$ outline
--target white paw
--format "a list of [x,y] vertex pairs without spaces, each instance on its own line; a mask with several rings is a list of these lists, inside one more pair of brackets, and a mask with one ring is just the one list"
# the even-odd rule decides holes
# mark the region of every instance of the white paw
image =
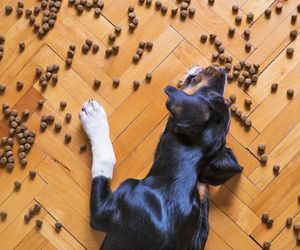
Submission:
[[108,136],[109,134],[109,130],[106,113],[102,106],[97,102],[93,99],[89,100],[84,104],[80,113],[80,119],[83,127],[90,140],[97,139],[99,139],[104,136]]
[[112,178],[113,171],[116,161],[115,156],[111,142],[109,136],[109,128],[106,114],[102,106],[94,100],[89,100],[84,104],[82,109],[80,113],[80,118],[83,127],[85,131],[91,142],[92,148],[93,159],[92,170],[92,174],[93,178],[100,175],[104,176],[108,178]]

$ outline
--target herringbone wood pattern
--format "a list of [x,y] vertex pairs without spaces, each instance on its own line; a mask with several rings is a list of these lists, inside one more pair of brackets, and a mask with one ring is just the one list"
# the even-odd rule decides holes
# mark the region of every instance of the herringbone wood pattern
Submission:
[[[237,96],[236,105],[253,123],[248,130],[233,113],[228,143],[245,169],[242,175],[231,180],[225,186],[210,188],[210,234],[206,249],[259,249],[266,240],[272,242],[271,249],[297,249],[296,236],[292,228],[286,227],[286,217],[294,217],[293,224],[300,222],[299,214],[300,208],[297,198],[300,193],[300,97],[298,93],[300,89],[300,40],[290,40],[290,30],[299,28],[300,20],[291,24],[291,16],[297,13],[297,0],[280,1],[268,0],[217,0],[211,5],[205,0],[192,0],[190,5],[196,8],[195,16],[182,21],[179,11],[175,17],[171,17],[171,9],[181,3],[169,0],[162,0],[168,8],[166,15],[156,10],[154,0],[150,7],[135,0],[107,0],[100,16],[95,18],[93,8],[80,14],[64,0],[58,13],[55,25],[43,38],[39,38],[26,18],[25,9],[40,5],[40,1],[24,0],[24,14],[19,18],[15,15],[17,0],[0,0],[0,34],[5,35],[4,52],[0,65],[0,84],[6,84],[6,90],[0,97],[0,103],[7,103],[21,113],[25,108],[31,112],[26,124],[37,133],[34,145],[27,157],[28,165],[23,169],[17,160],[11,174],[4,168],[0,168],[0,211],[7,211],[7,218],[0,222],[0,249],[98,249],[104,235],[91,229],[89,223],[89,197],[91,178],[90,172],[91,154],[89,147],[85,153],[79,153],[80,144],[88,143],[80,124],[78,113],[85,100],[93,98],[99,101],[108,113],[112,139],[117,159],[117,164],[112,183],[113,190],[126,178],[143,178],[151,165],[154,151],[168,114],[165,105],[166,98],[163,89],[167,84],[176,85],[192,64],[209,65],[215,48],[209,41],[205,43],[200,42],[200,35],[215,33],[225,49],[225,54],[233,56],[233,63],[243,60],[260,64],[258,81],[245,90],[236,81],[228,82],[226,90],[226,98],[233,93]],[[49,84],[43,92],[34,71],[40,65],[45,72],[47,65],[58,64],[60,68],[57,85]],[[106,59],[105,52],[110,45],[108,35],[114,33],[114,25],[122,26],[122,31],[115,41],[120,47],[118,54]],[[62,129],[58,134],[51,125],[43,132],[39,130],[41,116],[50,114],[55,116],[55,122],[62,123]],[[151,51],[146,50],[138,64],[132,63],[132,57],[141,41],[152,41],[154,45]],[[128,30],[127,7],[133,4],[139,23],[133,33]],[[101,46],[97,53],[81,53],[81,47],[87,37]],[[28,224],[24,223],[24,216],[35,203],[41,204],[41,210]],[[75,55],[70,69],[64,65],[70,43],[76,44]],[[265,166],[261,166],[257,146],[265,142],[268,160]],[[8,121],[1,112],[0,117],[0,137],[8,135]],[[260,221],[262,212],[267,212],[275,221],[270,229]],[[251,29],[250,40],[253,47],[248,53],[245,49],[246,40],[242,34],[246,27]],[[234,3],[240,6],[241,24],[237,25],[231,9]],[[287,46],[294,47],[294,55],[291,59],[285,55]],[[59,234],[54,231],[54,224],[58,221],[64,225]],[[35,170],[38,174],[33,181],[28,178],[28,170]],[[13,5],[13,13],[7,16],[4,9],[7,4]],[[120,77],[120,84],[117,89],[112,86],[113,77]],[[245,20],[247,12],[253,12],[255,18],[250,23]],[[94,79],[101,79],[101,87],[95,91],[93,87]],[[64,117],[67,112],[73,113],[71,123],[65,123]],[[270,91],[270,85],[276,81],[279,86],[275,94]],[[288,99],[286,93],[288,88],[294,88],[294,98]],[[72,141],[68,144],[63,143],[66,132],[72,135]],[[279,175],[273,175],[273,164],[281,165]],[[14,183],[17,179],[23,184],[18,192],[14,191]],[[19,79],[25,83],[21,91],[16,90],[16,83]],[[38,231],[35,227],[35,219],[43,220],[43,225]],[[233,38],[228,37],[228,27],[235,27],[235,34]],[[141,83],[137,91],[133,91],[132,83],[136,79]],[[152,72],[153,76],[151,82],[144,81],[146,72]],[[249,97],[252,102],[251,108],[245,108],[244,99]],[[24,40],[26,47],[21,54],[17,45]],[[45,99],[43,109],[37,109],[37,100]],[[272,9],[271,17],[266,18],[264,12],[267,7]],[[64,110],[60,109],[60,100],[66,100],[67,106]],[[284,5],[281,13],[276,12],[277,3]],[[13,152],[16,157],[18,148],[14,145]]]

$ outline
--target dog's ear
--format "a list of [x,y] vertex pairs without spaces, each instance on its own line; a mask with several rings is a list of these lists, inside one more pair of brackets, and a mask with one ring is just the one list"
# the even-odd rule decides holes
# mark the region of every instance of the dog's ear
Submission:
[[183,92],[176,88],[172,86],[167,86],[164,90],[168,97],[166,104],[167,109],[169,110],[172,115],[176,116],[180,116],[180,115],[183,111],[183,107],[184,97],[185,99]]
[[199,177],[199,181],[213,185],[220,185],[224,183],[233,176],[242,172],[243,171],[243,167],[241,167],[238,163],[236,158],[233,154],[233,153],[230,148],[224,147],[223,148],[223,149],[218,152],[211,160],[208,164],[203,166],[203,167],[200,171]]

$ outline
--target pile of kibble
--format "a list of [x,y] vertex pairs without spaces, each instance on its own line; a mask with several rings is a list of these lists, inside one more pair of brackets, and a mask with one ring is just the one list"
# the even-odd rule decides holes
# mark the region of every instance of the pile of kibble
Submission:
[[[0,160],[0,166],[6,168],[9,173],[13,171],[15,160],[12,151],[15,137],[18,144],[18,159],[24,169],[27,164],[27,156],[35,140],[36,133],[28,129],[25,123],[30,115],[26,108],[20,115],[6,103],[2,103],[2,110],[8,121],[9,129],[8,137],[1,137]],[[245,90],[256,84],[259,76],[260,64],[246,61],[233,62],[232,56],[228,55],[219,37],[214,33],[200,35],[199,44],[212,43],[215,49],[211,56],[212,63],[225,68],[228,72],[227,77],[229,83],[234,82]],[[25,9],[25,16],[35,32],[41,38],[47,34],[55,24],[62,0],[43,0],[32,9]],[[57,63],[46,67],[45,72],[39,65],[36,69],[35,74],[42,92],[46,89],[49,84],[55,85],[59,82],[58,73],[60,68]],[[84,11],[93,10],[95,17],[100,17],[105,4],[103,0],[68,0],[68,6],[75,9],[79,15]],[[196,10],[192,5],[191,0],[177,0],[177,5],[171,8],[169,15],[173,18],[177,17],[184,21],[195,16]],[[122,26],[115,25],[114,31],[107,36],[109,46],[105,50],[104,57],[108,59],[118,55],[120,47],[117,43],[118,37],[122,36]],[[231,93],[230,97],[225,100],[235,118],[239,120],[246,129],[251,129],[252,121],[242,111],[236,104],[236,93]],[[140,41],[132,58],[132,63],[137,64],[142,58],[144,53],[151,52],[154,45],[152,41]],[[168,7],[160,0],[137,0],[137,4],[148,8],[153,4],[154,10],[160,12],[162,16],[168,15]],[[41,116],[40,125],[40,132],[44,131],[50,126],[54,124],[54,130],[59,134],[63,125],[55,121],[55,117],[50,114]],[[136,14],[134,5],[129,5],[127,9],[128,21],[128,30],[131,34],[138,28],[139,20]],[[229,38],[234,39],[235,35],[235,27],[241,25],[242,17],[239,13],[240,9],[238,5],[232,5],[232,12],[235,25],[228,28],[227,34]],[[95,54],[99,52],[100,46],[87,37],[81,46],[81,53],[87,55],[90,50]],[[24,9],[23,1],[19,0],[16,6],[6,5],[5,10],[6,15],[11,15],[14,10],[19,18],[23,15]],[[71,67],[76,51],[76,44],[69,44],[65,63],[67,67]],[[246,41],[244,50],[249,54],[253,48],[251,41],[251,30],[247,27],[242,35]],[[266,164],[268,156],[265,152],[266,144],[260,143],[257,149],[262,166]],[[40,210],[40,204],[35,204],[23,218],[27,224]],[[272,227],[274,220],[266,213],[262,213],[262,221],[268,228]],[[5,36],[0,33],[0,61],[4,55]],[[295,223],[293,227],[297,237],[297,244],[300,244],[300,225]],[[275,8],[276,14],[284,12],[283,4],[278,1]],[[255,15],[249,11],[246,15],[246,22],[251,25]],[[121,82],[118,76],[112,78],[112,86],[117,89]],[[290,41],[296,39],[299,32],[294,29],[289,32]],[[101,86],[101,79],[94,79],[93,86],[94,90],[98,90]],[[272,8],[267,8],[264,13],[267,22],[272,16]],[[293,58],[294,48],[287,47],[286,52],[287,58]],[[249,110],[252,104],[251,99],[247,97],[244,101],[245,108]],[[136,79],[132,82],[134,92],[138,89],[141,81]],[[280,164],[275,164],[272,169],[275,175],[280,174]],[[152,72],[148,72],[142,80],[149,83],[152,78]],[[278,83],[272,83],[269,90],[274,93],[278,90]],[[292,99],[295,91],[289,87],[287,91],[287,98]],[[72,113],[65,113],[65,123],[71,123]],[[16,89],[21,92],[24,84],[20,79],[16,84]],[[0,219],[4,222],[7,216],[7,211],[0,211]],[[65,134],[65,144],[71,143],[72,138],[71,134]],[[15,180],[14,191],[19,191],[21,187],[21,182]],[[5,94],[6,84],[0,83],[0,95]],[[31,169],[29,173],[29,179],[33,181],[37,173]],[[66,109],[67,101],[61,100],[59,105],[61,110]],[[18,49],[23,52],[27,46],[20,40]],[[37,108],[42,110],[45,100],[41,99],[37,103]],[[286,226],[291,227],[294,218],[290,217],[286,219]],[[291,24],[295,24],[297,20],[297,14],[291,14]],[[54,227],[58,233],[62,227],[62,223],[57,222]],[[262,244],[264,249],[270,249],[271,243],[267,241]],[[85,144],[81,144],[79,149],[82,153],[88,148]],[[42,220],[36,220],[36,228],[41,228]],[[208,0],[207,4],[214,6],[214,0]],[[297,7],[297,11],[300,12],[300,3]],[[297,198],[300,204],[300,197]]]

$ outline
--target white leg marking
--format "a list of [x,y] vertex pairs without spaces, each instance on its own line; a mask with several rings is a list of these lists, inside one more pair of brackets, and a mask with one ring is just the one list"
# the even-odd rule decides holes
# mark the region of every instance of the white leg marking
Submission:
[[92,177],[100,176],[104,176],[108,178],[112,178],[113,171],[116,161],[114,151],[109,136],[109,127],[106,114],[104,109],[99,103],[94,100],[89,100],[84,104],[82,109],[80,113],[80,119],[83,127],[85,131],[91,142],[92,148],[93,159],[92,168]]

